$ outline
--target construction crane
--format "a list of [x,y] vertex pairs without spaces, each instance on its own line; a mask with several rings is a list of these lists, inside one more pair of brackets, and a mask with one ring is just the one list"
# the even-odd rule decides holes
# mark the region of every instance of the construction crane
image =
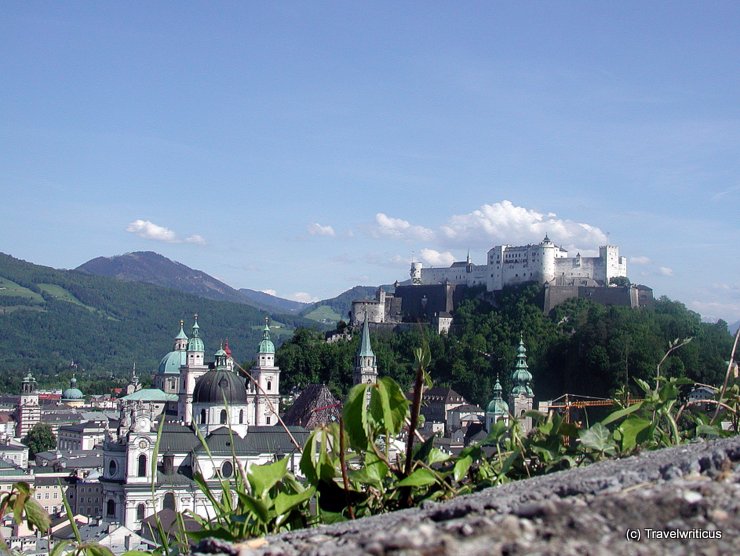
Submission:
[[[551,411],[563,411],[565,422],[572,423],[571,412],[572,409],[581,409],[591,407],[606,407],[614,405],[617,402],[613,399],[601,398],[571,394],[566,393],[553,400],[541,402],[537,405],[540,412],[547,413]],[[626,401],[627,405],[631,405],[644,400],[629,398]]]

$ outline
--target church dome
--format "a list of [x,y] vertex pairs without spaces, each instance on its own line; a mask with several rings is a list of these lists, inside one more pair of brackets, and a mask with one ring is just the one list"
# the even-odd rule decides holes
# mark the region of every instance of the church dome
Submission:
[[224,397],[227,403],[236,405],[247,404],[247,395],[245,383],[234,373],[230,371],[222,369],[218,369],[209,371],[198,380],[193,391],[193,403],[207,403],[224,404]]
[[186,352],[182,350],[178,350],[167,353],[160,361],[157,372],[158,375],[179,375],[179,371],[180,367],[186,364]]
[[267,354],[275,354],[275,348],[274,344],[270,338],[270,329],[268,324],[266,323],[263,330],[263,337],[258,347],[258,353]]
[[83,400],[84,396],[81,390],[79,390],[76,386],[77,383],[76,378],[73,377],[70,381],[70,387],[64,390],[61,397],[62,401],[68,401]]
[[198,318],[196,313],[194,323],[192,329],[192,336],[189,340],[187,346],[187,351],[192,352],[204,352],[205,350],[203,341],[200,337],[199,327],[197,318]]
[[497,379],[494,388],[494,392],[493,399],[489,403],[487,407],[486,413],[496,415],[501,415],[505,416],[509,414],[509,408],[507,402],[502,399],[502,387],[497,377]]

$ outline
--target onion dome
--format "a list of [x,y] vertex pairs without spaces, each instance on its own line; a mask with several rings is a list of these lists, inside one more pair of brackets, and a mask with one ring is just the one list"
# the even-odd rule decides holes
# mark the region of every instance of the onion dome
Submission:
[[507,416],[509,413],[509,406],[502,398],[502,387],[497,376],[497,379],[494,388],[493,398],[488,404],[486,412],[489,414]]
[[275,354],[275,347],[273,343],[270,338],[270,328],[266,317],[265,321],[265,325],[263,329],[263,336],[261,341],[258,347],[258,353],[266,353]]
[[70,387],[66,389],[62,392],[61,400],[62,402],[69,401],[74,401],[83,400],[84,398],[82,391],[77,388],[77,379],[73,376],[70,381]]
[[197,381],[193,394],[193,403],[218,404],[223,404],[225,399],[228,404],[235,405],[242,405],[247,403],[247,395],[245,383],[233,372],[223,369],[216,369],[207,372]]
[[189,352],[205,352],[204,344],[202,340],[199,335],[198,315],[196,314],[194,317],[194,323],[192,329],[192,336],[189,340],[187,350]]
[[180,320],[180,329],[178,334],[175,338],[175,340],[188,340],[188,338],[184,331],[183,327],[183,323],[184,324],[182,320]]
[[524,345],[522,337],[520,335],[520,343],[517,349],[517,359],[515,369],[512,375],[514,386],[512,389],[512,396],[518,396],[523,394],[529,397],[533,397],[533,392],[530,386],[532,375],[528,370],[528,366],[526,362],[526,349]]

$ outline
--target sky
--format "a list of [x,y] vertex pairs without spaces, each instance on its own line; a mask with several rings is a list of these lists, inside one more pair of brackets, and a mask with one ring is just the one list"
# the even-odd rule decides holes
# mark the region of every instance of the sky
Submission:
[[627,259],[629,277],[713,320],[740,321],[740,225],[740,2],[645,2],[614,2],[321,2],[5,2],[0,32],[0,251],[37,264],[71,269],[95,257],[150,250],[217,277],[235,288],[249,288],[304,302],[332,297],[355,285],[376,285],[407,279],[411,259],[444,266],[469,254],[482,265],[491,246],[539,242],[545,234],[568,250],[594,256],[601,244],[615,244]]

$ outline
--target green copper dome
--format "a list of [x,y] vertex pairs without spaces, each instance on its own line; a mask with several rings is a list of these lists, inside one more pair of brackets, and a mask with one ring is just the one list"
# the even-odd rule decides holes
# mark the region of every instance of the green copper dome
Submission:
[[179,375],[180,371],[180,367],[186,364],[186,352],[182,350],[178,350],[167,353],[160,361],[157,372],[158,375]]
[[275,354],[275,347],[273,343],[270,338],[270,330],[269,326],[266,321],[263,331],[263,336],[258,348],[258,353],[266,354]]
[[509,414],[509,408],[507,403],[502,398],[502,387],[497,377],[497,379],[494,388],[493,398],[488,404],[486,412],[489,414],[505,416]]
[[74,376],[70,381],[70,387],[66,389],[62,392],[62,401],[72,401],[81,400],[85,398],[81,390],[76,387],[77,382]]
[[515,369],[512,375],[514,386],[512,389],[512,396],[518,396],[522,394],[528,397],[533,397],[533,392],[530,385],[532,379],[532,375],[528,370],[528,366],[526,362],[526,349],[524,346],[523,339],[520,335],[520,343],[517,352],[517,360]]
[[188,338],[184,331],[183,327],[184,323],[181,319],[180,322],[180,330],[178,334],[175,338],[177,340],[187,340]]
[[192,337],[189,339],[188,344],[187,351],[192,352],[205,352],[204,344],[202,340],[199,336],[199,327],[196,313],[195,317],[195,321],[192,328]]

